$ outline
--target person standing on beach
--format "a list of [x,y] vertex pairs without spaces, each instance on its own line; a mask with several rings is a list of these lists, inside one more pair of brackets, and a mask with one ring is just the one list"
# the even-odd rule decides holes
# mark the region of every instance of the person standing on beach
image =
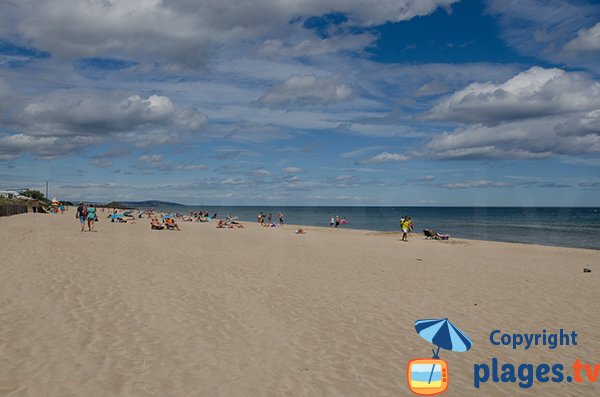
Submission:
[[339,216],[336,216],[335,219],[335,228],[338,228],[340,224],[340,220]]
[[330,227],[334,226],[335,222],[334,217],[331,217],[330,220]]
[[272,221],[272,213],[269,213],[268,220],[268,224],[270,225]]
[[76,215],[76,219],[79,218],[81,226],[81,232],[85,232],[85,224],[87,213],[86,214],[86,209],[82,202],[78,204]]
[[90,204],[87,209],[88,214],[87,215],[88,229],[91,233],[92,232],[94,231],[94,227],[96,216],[96,208],[92,205],[94,204]]
[[402,231],[402,237],[401,241],[407,242],[408,241],[407,236],[409,231],[410,225],[409,227],[410,221],[410,219],[406,216],[401,219],[400,224]]
[[284,224],[284,217],[282,212],[279,212],[278,216],[279,218],[279,222],[280,224]]

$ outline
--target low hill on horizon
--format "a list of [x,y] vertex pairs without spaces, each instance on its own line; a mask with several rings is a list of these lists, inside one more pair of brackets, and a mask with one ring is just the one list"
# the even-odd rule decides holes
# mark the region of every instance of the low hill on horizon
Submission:
[[125,206],[138,208],[139,207],[189,207],[183,204],[173,202],[169,202],[157,200],[147,200],[145,201],[119,201],[119,203]]

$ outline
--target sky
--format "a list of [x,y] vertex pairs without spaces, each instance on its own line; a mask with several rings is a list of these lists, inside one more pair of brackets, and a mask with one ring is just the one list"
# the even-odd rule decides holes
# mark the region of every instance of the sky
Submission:
[[474,206],[597,206],[600,201],[600,0],[379,0],[376,4],[358,0],[219,0],[5,0],[0,3],[0,189],[44,189],[47,180],[51,197],[74,201],[113,201],[163,200],[192,205]]

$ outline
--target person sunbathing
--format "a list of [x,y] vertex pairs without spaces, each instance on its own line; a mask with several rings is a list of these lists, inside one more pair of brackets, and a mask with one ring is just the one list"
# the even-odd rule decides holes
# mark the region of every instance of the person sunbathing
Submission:
[[168,218],[165,220],[165,224],[168,230],[176,230],[180,231],[180,229],[179,227],[172,218]]
[[217,224],[216,228],[225,228],[225,222],[223,220],[219,220],[218,224]]
[[164,229],[164,226],[161,224],[157,218],[152,218],[150,223],[151,225],[151,229],[156,230],[160,230]]

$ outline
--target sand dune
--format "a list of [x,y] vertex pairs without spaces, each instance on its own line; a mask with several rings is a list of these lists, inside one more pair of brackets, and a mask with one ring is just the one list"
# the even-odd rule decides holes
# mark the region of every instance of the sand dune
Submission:
[[[1,262],[0,295],[0,396],[410,396],[406,383],[406,366],[409,359],[431,356],[431,346],[413,330],[416,319],[448,317],[474,340],[473,348],[467,353],[441,352],[451,368],[449,396],[489,395],[598,396],[600,384],[539,383],[526,390],[513,383],[484,383],[478,391],[473,385],[473,365],[496,359],[512,363],[570,363],[577,359],[599,363],[600,317],[596,304],[600,299],[598,284],[600,256],[598,251],[462,240],[430,241],[416,235],[403,244],[396,235],[306,227],[307,235],[294,235],[292,226],[265,229],[250,223],[245,229],[217,230],[214,224],[181,223],[182,232],[151,231],[146,220],[133,224],[112,224],[102,218],[95,233],[81,233],[73,215],[21,215],[0,219]],[[550,349],[538,346],[527,351],[489,344],[488,333],[497,328],[510,333],[565,329],[579,332],[579,346]],[[592,268],[592,273],[582,273],[584,267]]]

